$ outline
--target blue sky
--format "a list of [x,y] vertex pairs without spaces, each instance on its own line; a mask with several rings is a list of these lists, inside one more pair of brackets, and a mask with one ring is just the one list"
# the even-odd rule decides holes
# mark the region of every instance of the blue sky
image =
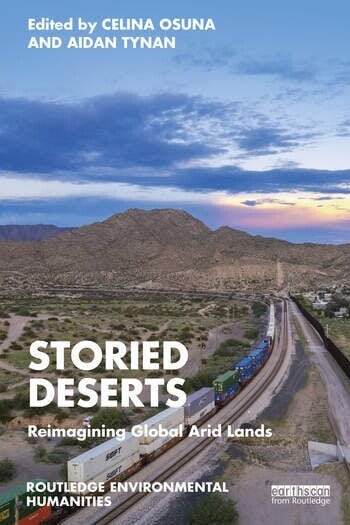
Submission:
[[[3,9],[1,22],[0,139],[0,223],[54,223],[58,225],[80,225],[99,220],[130,207],[153,208],[173,207],[186,209],[214,228],[224,224],[256,234],[276,236],[298,242],[350,242],[350,143],[350,111],[349,107],[350,55],[348,49],[348,25],[350,6],[346,1],[326,2],[229,1],[164,3],[158,2],[94,0],[26,3],[14,0]],[[27,29],[27,19],[46,17],[61,21],[78,17],[99,23],[105,18],[152,18],[156,25],[163,18],[213,18],[217,31],[167,32],[165,36],[177,36],[176,49],[35,49],[26,49],[31,33]],[[105,33],[97,29],[93,36],[131,36],[130,32]],[[35,36],[67,36],[58,32],[39,33]],[[155,30],[145,36],[165,35]]]

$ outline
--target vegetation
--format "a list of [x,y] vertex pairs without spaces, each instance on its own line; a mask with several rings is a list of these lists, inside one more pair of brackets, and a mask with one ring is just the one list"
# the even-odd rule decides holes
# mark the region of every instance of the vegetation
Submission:
[[[0,400],[0,423],[7,423],[14,417],[35,417],[50,413],[58,423],[64,418],[87,413],[81,406],[63,410],[52,403],[46,407],[30,408],[28,394],[27,375],[30,358],[28,350],[33,340],[70,340],[72,345],[83,339],[95,341],[103,348],[106,340],[119,340],[127,343],[133,340],[176,340],[186,344],[190,351],[199,352],[200,370],[185,383],[187,391],[210,385],[216,376],[226,370],[246,353],[249,344],[242,336],[243,327],[247,327],[247,319],[254,328],[252,308],[232,296],[228,298],[174,297],[163,295],[149,297],[140,295],[133,297],[40,297],[5,299],[2,308],[3,317],[0,321],[1,338],[6,339],[9,313],[30,316],[21,335],[3,351],[2,357],[19,372],[0,370],[0,393],[12,386],[12,397],[6,400]],[[66,352],[65,371],[56,371],[56,351],[48,349],[51,353],[49,366],[43,375],[54,384],[56,377],[71,377],[78,381],[86,374],[72,366],[70,352]],[[115,411],[112,419],[110,413],[98,411],[97,407],[90,412],[95,414],[93,425],[126,426],[128,418],[139,419],[138,411],[130,409],[126,413]],[[164,370],[147,371],[142,369],[136,370],[123,370],[119,375],[125,377],[136,377],[142,380],[147,377],[163,377]],[[213,355],[211,350],[205,354],[209,331],[220,325],[226,325],[218,339],[218,347]],[[105,370],[104,359],[93,374],[97,381],[104,377],[111,377],[111,372]],[[184,375],[178,371],[168,371],[167,376]],[[89,351],[81,354],[83,360],[91,357]],[[253,311],[260,309],[258,301]],[[128,363],[129,353],[124,360]],[[238,335],[237,340],[231,336]]]
[[47,453],[45,448],[41,445],[40,445],[34,448],[34,456],[35,460],[39,462],[43,462],[47,460],[46,459]]
[[129,418],[124,411],[112,408],[101,408],[94,416],[91,422],[91,427],[98,428],[105,424],[107,428],[121,428],[127,426],[130,422]]
[[250,347],[249,346],[248,344],[242,341],[230,338],[220,344],[215,353],[216,355],[221,356],[230,356],[232,359],[233,352],[238,353],[236,352],[240,350],[244,352]]
[[190,525],[233,525],[237,524],[239,515],[234,501],[225,498],[215,493],[213,493],[201,499],[190,515],[187,524]]
[[310,301],[300,296],[296,297],[306,310],[321,323],[329,337],[338,347],[343,352],[346,357],[350,358],[350,324],[349,313],[339,318],[334,315],[340,308],[345,307],[350,311],[350,301],[348,297],[341,294],[333,294],[332,299],[327,305],[324,310],[314,310]]
[[7,458],[6,459],[0,460],[0,482],[6,482],[10,480],[14,477],[16,470],[15,466],[13,462]]
[[259,302],[255,301],[252,305],[252,311],[255,317],[260,317],[266,312],[267,308],[266,304]]
[[198,372],[194,375],[192,377],[186,378],[184,385],[184,391],[187,393],[194,391],[207,386],[211,386],[213,381],[218,374],[216,369],[205,368],[207,369],[202,370]]
[[349,312],[350,306],[350,301],[348,300],[343,296],[339,294],[334,294],[331,301],[329,301],[324,311],[324,313],[325,317],[329,317],[330,318],[334,317],[335,312],[339,311],[340,308],[344,307],[348,309]]
[[244,337],[250,340],[253,340],[257,338],[259,332],[258,332],[257,328],[253,327],[249,327],[244,333]]

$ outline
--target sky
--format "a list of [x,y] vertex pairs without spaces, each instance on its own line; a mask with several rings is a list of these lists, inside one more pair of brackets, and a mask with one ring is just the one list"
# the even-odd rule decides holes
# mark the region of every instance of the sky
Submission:
[[[157,0],[113,0],[37,1],[7,0],[0,23],[0,224],[55,224],[59,226],[77,226],[101,220],[130,208],[178,208],[187,210],[213,228],[226,225],[255,234],[286,239],[295,242],[350,243],[350,55],[348,46],[350,5],[347,1],[260,1],[240,2],[231,0],[162,2]],[[88,36],[87,32],[77,30],[78,17],[98,24],[90,39],[117,37],[117,48],[75,49],[66,47],[70,37]],[[109,19],[152,19],[154,31],[102,30],[102,20]],[[192,19],[212,20],[215,30],[160,30],[160,20],[179,18],[186,24]],[[159,43],[166,37],[176,37],[176,48],[122,48],[124,36],[145,37]],[[28,18],[36,23],[46,18],[58,22],[73,22],[73,31],[28,30]],[[56,49],[28,48],[31,38],[60,37],[63,45]]]

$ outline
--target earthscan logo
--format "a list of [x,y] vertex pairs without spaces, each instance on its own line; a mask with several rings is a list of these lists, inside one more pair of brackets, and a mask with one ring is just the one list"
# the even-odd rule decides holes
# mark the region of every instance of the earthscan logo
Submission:
[[286,504],[309,505],[319,505],[323,506],[329,505],[331,501],[330,492],[330,485],[271,485],[271,496],[272,504],[282,505]]

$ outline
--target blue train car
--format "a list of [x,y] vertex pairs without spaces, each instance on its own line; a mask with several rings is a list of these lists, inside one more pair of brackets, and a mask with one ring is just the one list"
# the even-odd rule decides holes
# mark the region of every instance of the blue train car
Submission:
[[267,359],[268,357],[268,352],[269,348],[267,343],[262,342],[254,349],[249,353],[249,357],[251,357],[253,361],[254,367],[254,372],[257,372],[263,365]]
[[246,357],[237,362],[235,366],[235,370],[238,372],[239,378],[240,383],[243,385],[249,381],[253,376],[255,371],[254,368],[254,363],[252,358],[250,357]]
[[258,344],[256,348],[261,350],[262,351],[263,359],[264,362],[268,359],[269,355],[269,342],[265,340],[263,340]]
[[268,351],[269,347],[269,341],[265,340],[261,341],[257,346],[257,347],[262,348],[266,351]]

